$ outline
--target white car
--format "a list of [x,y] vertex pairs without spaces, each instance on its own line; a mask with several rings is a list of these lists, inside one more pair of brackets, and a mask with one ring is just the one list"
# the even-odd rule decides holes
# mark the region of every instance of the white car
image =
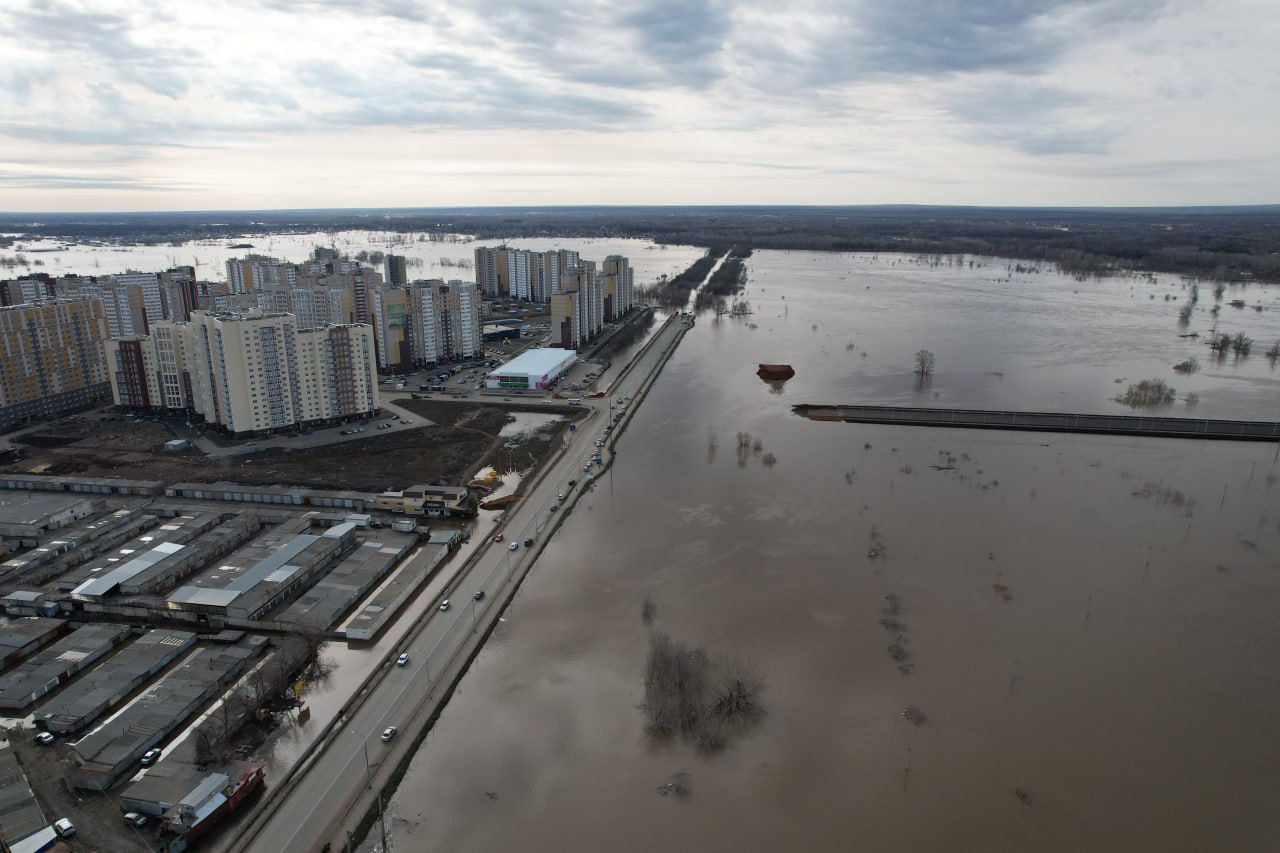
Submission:
[[380,737],[383,742],[390,742],[395,736],[398,729],[394,726],[390,726],[383,731]]
[[147,821],[147,817],[141,813],[133,812],[127,812],[123,815],[123,819],[126,823],[136,827],[141,827],[146,825]]
[[76,829],[73,823],[68,818],[61,818],[54,822],[53,827],[58,835],[63,838],[67,838],[75,835]]
[[44,730],[35,736],[35,742],[44,745],[53,744],[56,740],[56,736],[50,732]]
[[439,608],[440,611],[445,611],[449,610],[450,606],[450,601],[446,598],[441,604]]
[[509,546],[509,551],[515,551],[519,548],[519,543],[515,542],[511,542]]
[[397,665],[402,667],[407,665],[410,659],[408,653],[401,653],[397,659]]

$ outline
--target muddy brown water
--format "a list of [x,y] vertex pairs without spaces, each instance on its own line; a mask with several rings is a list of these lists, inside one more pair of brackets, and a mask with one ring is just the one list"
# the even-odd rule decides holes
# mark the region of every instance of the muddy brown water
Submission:
[[[1275,446],[814,423],[789,414],[792,402],[913,400],[909,357],[921,326],[943,327],[918,301],[879,322],[853,298],[801,299],[793,293],[825,285],[799,273],[807,263],[849,276],[886,274],[880,261],[760,253],[753,260],[751,321],[704,320],[684,341],[620,445],[617,463],[558,533],[425,743],[389,809],[393,850],[1241,850],[1274,849],[1280,838],[1272,786],[1280,757],[1280,561],[1280,473]],[[1185,344],[1128,280],[1093,309],[1072,298],[1080,284],[1043,275],[1022,281],[1031,299],[1075,304],[1075,314],[1053,318],[1016,304],[1029,350],[1015,343],[934,377],[934,388],[971,405],[1012,404],[1030,387],[1033,408],[1075,394],[1081,410],[1103,411],[1116,377],[1165,364]],[[641,681],[649,630],[640,619],[646,595],[658,605],[655,626],[677,639],[749,660],[766,681],[764,722],[721,754],[706,757],[682,741],[656,743],[644,734]],[[1265,414],[1269,371],[1258,362],[1195,381],[1217,413]],[[1073,323],[1131,323],[1138,351],[1037,359],[1037,351],[1068,352]],[[753,375],[758,361],[791,361],[799,374],[777,394]],[[680,771],[690,775],[691,795],[683,799],[658,793]],[[916,271],[936,290],[984,284]],[[881,625],[889,594],[900,599],[899,627]],[[739,463],[736,436],[741,430],[762,442]],[[887,648],[897,641],[912,669],[904,675]],[[1127,300],[1138,307],[1129,317],[1108,319]],[[901,714],[910,705],[926,717],[916,726]],[[1171,284],[1139,282],[1156,294]]]

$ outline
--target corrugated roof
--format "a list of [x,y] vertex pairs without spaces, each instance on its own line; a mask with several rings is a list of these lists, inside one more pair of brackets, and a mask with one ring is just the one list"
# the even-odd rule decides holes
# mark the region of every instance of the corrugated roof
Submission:
[[80,600],[92,600],[99,599],[115,591],[120,584],[133,578],[167,557],[183,550],[186,546],[178,543],[163,542],[142,555],[138,556],[98,577],[91,578],[73,589],[70,594]]

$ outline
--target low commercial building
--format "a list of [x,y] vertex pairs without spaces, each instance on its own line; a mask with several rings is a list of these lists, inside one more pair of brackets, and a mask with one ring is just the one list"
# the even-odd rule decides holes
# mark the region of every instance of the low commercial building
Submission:
[[68,622],[61,619],[38,617],[28,618],[0,619],[0,672],[6,671],[31,654],[67,633],[70,627]]
[[225,482],[210,483],[179,483],[165,488],[165,496],[188,499],[237,502],[358,511],[363,511],[372,505],[373,495],[350,491],[334,491],[289,487],[256,486]]
[[125,699],[128,695],[195,645],[196,635],[188,631],[154,630],[148,632],[90,671],[52,699],[43,703],[34,716],[37,726],[59,734],[70,734],[84,730],[105,713]]
[[131,630],[127,625],[85,625],[24,661],[0,678],[0,710],[21,713],[60,687],[78,673],[125,642],[131,636]]
[[171,610],[241,620],[255,620],[283,604],[354,544],[354,524],[340,524],[319,535],[295,534],[264,558],[241,570],[233,565],[222,565],[219,572],[198,578],[195,583],[180,587],[167,598],[166,605]]
[[249,662],[265,649],[267,642],[263,637],[249,635],[234,645],[214,645],[198,648],[138,698],[100,727],[71,746],[72,752],[82,765],[69,776],[72,787],[93,790],[105,790],[124,774],[133,771],[139,758],[181,727],[210,700],[241,674]]
[[93,503],[90,499],[45,492],[21,492],[6,494],[0,502],[0,536],[29,539],[42,536],[49,531],[57,529],[90,515],[93,510]]
[[434,517],[464,517],[474,513],[475,503],[471,498],[470,492],[465,486],[442,486],[416,485],[400,491],[389,491],[379,494],[374,500],[374,509],[412,515],[424,515]]
[[577,354],[573,349],[539,348],[524,353],[490,372],[485,378],[485,386],[494,389],[530,390],[545,390],[577,362]]

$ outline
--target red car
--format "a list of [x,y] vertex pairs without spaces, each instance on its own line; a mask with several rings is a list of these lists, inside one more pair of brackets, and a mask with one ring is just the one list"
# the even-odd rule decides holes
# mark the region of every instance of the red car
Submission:
[[503,534],[500,533],[493,537],[493,542],[502,542],[504,538]]

